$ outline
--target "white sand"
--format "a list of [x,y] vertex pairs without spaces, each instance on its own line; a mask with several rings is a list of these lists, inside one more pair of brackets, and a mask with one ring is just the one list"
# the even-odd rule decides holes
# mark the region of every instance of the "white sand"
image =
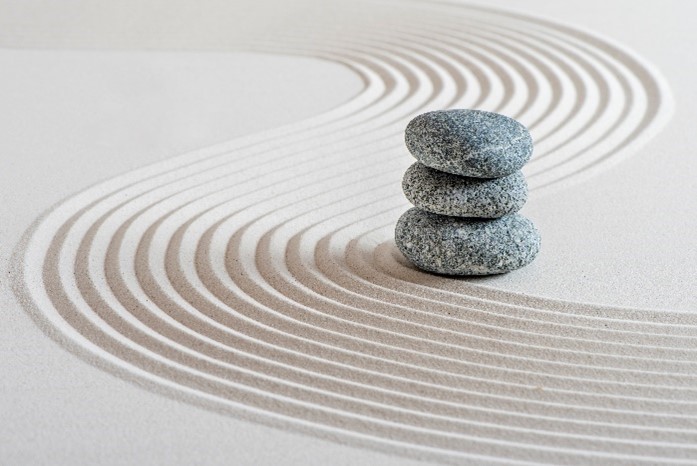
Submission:
[[[23,230],[49,205],[104,179],[48,212],[19,248],[10,274],[28,315],[4,287],[3,302],[12,312],[3,331],[5,410],[14,421],[0,427],[0,455],[11,460],[72,462],[77,455],[110,464],[122,461],[278,463],[323,464],[329,456],[346,462],[401,463],[399,455],[445,461],[472,459],[566,462],[674,461],[695,456],[694,273],[695,190],[690,103],[697,103],[689,76],[697,64],[666,55],[695,33],[665,10],[629,13],[637,24],[672,34],[640,34],[621,10],[603,9],[602,19],[585,4],[549,13],[601,30],[643,53],[643,59],[617,44],[557,23],[451,5],[370,6],[373,23],[360,10],[306,3],[291,10],[250,7],[245,18],[220,6],[182,24],[191,12],[180,4],[159,17],[148,6],[121,32],[128,11],[83,9],[82,25],[50,21],[56,11],[6,6],[0,44],[13,47],[108,48],[271,51],[283,57],[252,54],[5,51],[0,58],[14,64],[0,95],[16,113],[6,115],[5,153],[18,154],[4,184],[3,218],[13,218],[0,251],[5,262]],[[531,267],[505,276],[474,280],[437,277],[417,272],[399,256],[391,240],[392,224],[407,204],[399,192],[399,177],[411,160],[400,144],[400,130],[415,112],[448,106],[485,108],[516,116],[529,125],[538,144],[534,160],[526,169],[534,196],[525,210],[543,231],[544,252]],[[289,56],[292,52],[321,57],[354,67]],[[59,350],[36,325],[71,353]]]

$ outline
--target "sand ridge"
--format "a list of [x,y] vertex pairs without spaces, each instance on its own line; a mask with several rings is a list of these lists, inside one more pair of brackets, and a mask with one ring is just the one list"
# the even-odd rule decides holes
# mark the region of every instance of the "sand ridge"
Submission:
[[632,462],[642,459],[675,461],[694,452],[695,376],[693,328],[697,322],[690,314],[622,309],[606,309],[493,290],[468,281],[422,274],[407,265],[390,240],[395,219],[407,204],[399,191],[399,177],[409,161],[400,134],[411,115],[430,109],[454,107],[479,108],[510,114],[530,127],[538,148],[526,170],[532,194],[542,195],[614,164],[655,133],[670,115],[670,97],[663,81],[647,64],[620,47],[573,28],[515,14],[447,3],[411,3],[390,23],[388,9],[375,9],[391,26],[376,28],[351,10],[341,20],[353,20],[351,35],[336,36],[329,21],[241,47],[275,53],[310,55],[342,62],[361,75],[366,87],[358,96],[332,111],[298,123],[178,157],[105,182],[63,202],[38,223],[18,256],[22,275],[16,291],[31,302],[32,312],[74,352],[123,376],[187,400],[268,423],[416,456],[425,455],[446,461],[505,458],[517,462],[607,460]]

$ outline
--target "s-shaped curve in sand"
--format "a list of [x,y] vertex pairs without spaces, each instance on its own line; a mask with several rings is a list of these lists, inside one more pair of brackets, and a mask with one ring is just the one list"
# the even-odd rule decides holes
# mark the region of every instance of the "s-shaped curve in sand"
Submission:
[[453,2],[370,3],[369,17],[353,5],[287,30],[280,29],[233,44],[240,50],[311,56],[341,62],[363,78],[364,90],[348,103],[314,118],[191,153],[114,178],[67,199],[39,219],[16,252],[17,294],[44,331],[75,354],[117,375],[173,397],[260,422],[401,454],[450,462],[469,460],[519,463],[608,461],[635,464],[640,461],[677,463],[697,454],[697,369],[694,333],[697,317],[685,313],[606,308],[515,294],[416,271],[399,255],[391,239],[394,222],[406,205],[399,188],[401,174],[409,161],[400,136],[407,121],[418,112],[447,107],[479,108],[509,114],[529,126],[536,141],[536,152],[526,171],[533,195],[541,195],[602,170],[626,156],[654,135],[671,115],[671,100],[665,83],[651,67],[621,46],[572,27],[523,15]]

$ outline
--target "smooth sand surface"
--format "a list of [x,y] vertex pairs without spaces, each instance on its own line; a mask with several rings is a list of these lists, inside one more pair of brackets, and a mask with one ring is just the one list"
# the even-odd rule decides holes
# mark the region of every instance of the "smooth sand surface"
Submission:
[[[672,463],[695,458],[695,339],[694,159],[690,159],[689,104],[697,98],[682,69],[663,55],[657,67],[657,40],[669,48],[690,29],[675,17],[673,26],[654,24],[651,10],[633,19],[674,32],[648,42],[625,24],[621,11],[610,10],[597,26],[605,33],[625,30],[618,38],[647,56],[570,23],[595,26],[587,3],[552,12],[567,23],[459,4],[427,2],[324,4],[242,8],[244,21],[221,4],[184,24],[187,7],[178,3],[155,21],[156,2],[146,4],[121,35],[123,11],[85,10],[81,29],[68,18],[48,28],[49,7],[33,17],[34,33],[21,35],[12,25],[27,12],[11,7],[0,44],[16,47],[187,49],[189,53],[6,51],[1,58],[21,63],[7,81],[25,94],[6,93],[18,116],[7,122],[6,152],[25,151],[3,190],[26,194],[3,205],[14,218],[3,258],[40,211],[65,198],[38,220],[17,247],[8,272],[21,308],[6,289],[2,297],[9,309],[5,390],[11,394],[3,455],[14,460],[70,459],[73,451],[105,463],[118,463],[135,437],[141,442],[128,459],[173,462],[160,446],[175,441],[180,461],[313,464],[334,461],[406,464],[404,457],[445,462]],[[543,235],[543,253],[530,267],[507,275],[478,279],[456,279],[420,273],[400,255],[391,238],[395,220],[408,206],[400,191],[400,175],[411,162],[400,138],[405,123],[420,111],[451,107],[480,108],[510,114],[529,126],[537,144],[533,159],[526,169],[532,196],[524,212],[536,221]],[[48,160],[46,168],[34,169],[33,160]],[[148,14],[158,30],[146,29]],[[240,28],[223,28],[225,18]]]

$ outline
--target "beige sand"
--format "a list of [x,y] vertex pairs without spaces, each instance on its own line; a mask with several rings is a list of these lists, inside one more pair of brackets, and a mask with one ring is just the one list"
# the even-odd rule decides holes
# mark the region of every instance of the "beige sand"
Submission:
[[[618,44],[572,27],[518,14],[447,3],[418,2],[329,9],[318,4],[275,9],[271,17],[251,11],[245,30],[226,35],[226,48],[289,55],[312,56],[341,63],[363,82],[362,90],[331,110],[292,123],[170,159],[110,179],[77,194],[49,211],[29,232],[14,256],[15,291],[38,325],[65,348],[98,367],[157,392],[223,414],[392,454],[442,461],[570,462],[673,462],[697,456],[695,434],[694,295],[683,293],[681,307],[611,300],[568,283],[582,281],[571,261],[603,261],[590,250],[565,251],[577,234],[612,233],[620,249],[624,225],[599,216],[576,231],[553,226],[573,224],[584,210],[559,209],[559,199],[584,199],[599,210],[613,208],[612,199],[592,195],[594,190],[642,188],[641,179],[614,181],[642,147],[668,123],[673,111],[672,93],[656,68]],[[524,271],[487,279],[448,279],[418,272],[401,257],[391,239],[393,224],[407,204],[399,191],[399,175],[410,162],[401,142],[401,130],[412,115],[432,108],[480,108],[512,115],[531,127],[537,150],[526,171],[533,194],[529,209],[551,238],[541,259]],[[188,31],[187,48],[213,48],[220,38]],[[148,38],[147,47],[181,47],[166,34]],[[623,277],[618,295],[642,295],[636,283]],[[104,33],[98,47],[136,45]],[[614,284],[610,266],[599,266],[595,280]],[[634,248],[623,259],[627,269],[643,251]],[[253,29],[288,15],[283,27]],[[616,214],[625,213],[633,203],[614,204]],[[667,269],[660,279],[669,285],[676,275]],[[73,48],[81,38],[61,36]],[[656,241],[664,230],[640,238]]]

